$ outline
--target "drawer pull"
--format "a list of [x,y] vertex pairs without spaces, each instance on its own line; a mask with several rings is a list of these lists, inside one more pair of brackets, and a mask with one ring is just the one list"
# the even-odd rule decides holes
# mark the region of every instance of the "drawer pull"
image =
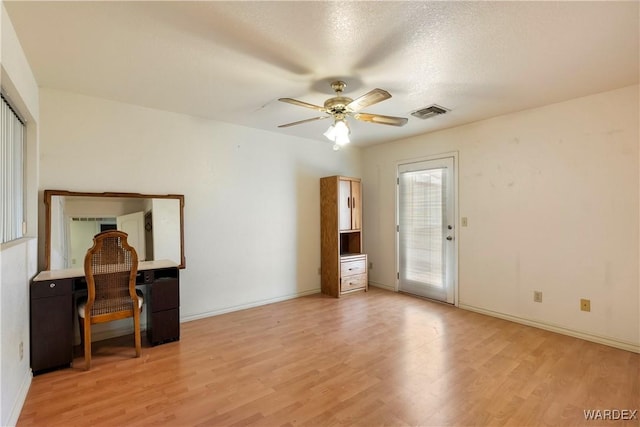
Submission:
[[54,283],[50,283],[49,287],[53,289],[54,287],[55,289],[56,284]]

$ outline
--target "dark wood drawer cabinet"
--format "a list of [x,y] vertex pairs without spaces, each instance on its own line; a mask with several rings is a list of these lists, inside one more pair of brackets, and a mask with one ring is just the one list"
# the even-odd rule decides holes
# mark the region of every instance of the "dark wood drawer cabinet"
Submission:
[[156,275],[148,288],[147,335],[148,340],[151,345],[157,345],[167,342],[179,340],[180,333],[179,328],[179,281],[178,277],[159,277]]
[[62,367],[68,367],[72,362],[73,328],[73,288],[71,279],[60,279],[49,281],[33,282],[30,291],[30,357],[32,370],[36,373]]

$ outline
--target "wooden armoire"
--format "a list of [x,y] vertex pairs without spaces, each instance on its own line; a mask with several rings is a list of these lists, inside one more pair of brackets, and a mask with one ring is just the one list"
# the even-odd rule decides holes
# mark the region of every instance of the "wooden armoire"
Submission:
[[367,255],[362,252],[362,213],[361,182],[359,178],[338,176],[320,178],[321,209],[321,285],[322,293],[336,297],[349,293],[368,289]]

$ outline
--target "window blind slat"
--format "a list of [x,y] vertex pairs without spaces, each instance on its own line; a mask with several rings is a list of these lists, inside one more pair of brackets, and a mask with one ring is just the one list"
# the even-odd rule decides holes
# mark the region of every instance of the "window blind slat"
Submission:
[[2,216],[0,223],[0,242],[3,243],[23,237],[22,226],[24,219],[24,174],[25,126],[8,103],[4,96],[2,96],[0,124],[0,155],[0,201],[2,205],[0,209]]
[[404,257],[401,261],[404,267],[403,272],[406,280],[414,282],[422,283],[441,288],[445,287],[445,249],[443,235],[443,231],[446,224],[446,176],[447,170],[443,168],[427,170],[403,172],[400,176],[400,227],[402,231],[400,235],[400,245],[402,245]]

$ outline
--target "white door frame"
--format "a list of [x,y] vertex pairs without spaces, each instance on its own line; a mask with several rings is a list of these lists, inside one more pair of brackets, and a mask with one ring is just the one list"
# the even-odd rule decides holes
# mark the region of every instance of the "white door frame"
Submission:
[[398,229],[400,216],[399,209],[399,167],[402,165],[446,158],[453,158],[453,172],[454,184],[453,189],[454,193],[453,197],[454,203],[454,239],[453,241],[454,247],[453,251],[454,255],[452,270],[453,275],[454,301],[453,305],[457,307],[459,305],[458,266],[460,233],[458,190],[459,173],[458,172],[459,167],[458,152],[449,152],[423,157],[397,161],[395,167],[396,172],[395,201],[395,262],[396,270],[395,291],[399,292],[399,271],[400,267],[399,250],[400,246]]

